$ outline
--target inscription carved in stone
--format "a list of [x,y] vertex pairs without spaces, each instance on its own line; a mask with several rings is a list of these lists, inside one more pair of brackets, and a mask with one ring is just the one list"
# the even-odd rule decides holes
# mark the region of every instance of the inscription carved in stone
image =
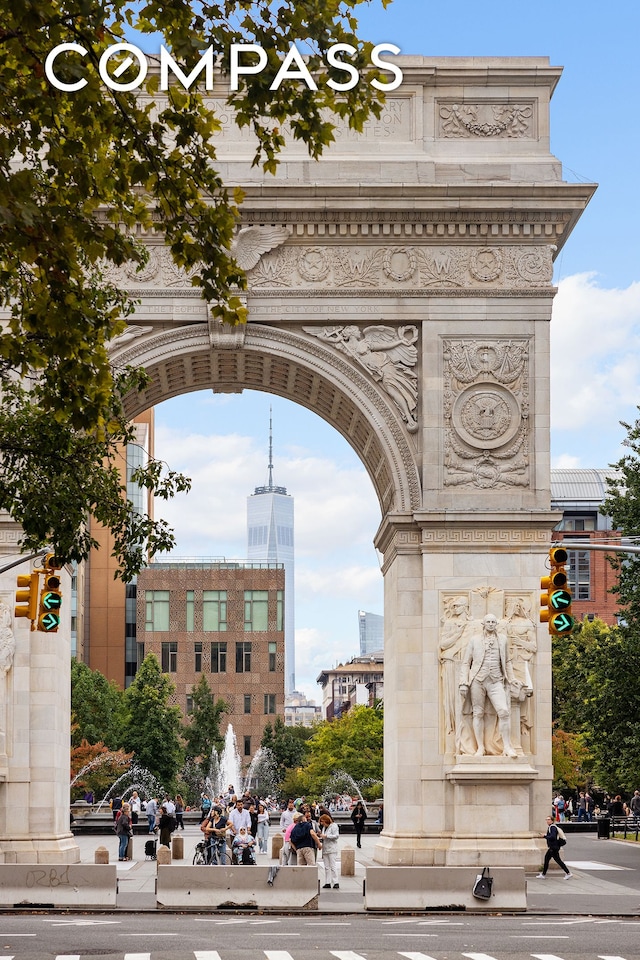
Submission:
[[484,489],[529,485],[529,423],[528,340],[521,339],[473,341],[462,340],[444,340],[444,485],[473,486]]
[[415,344],[419,335],[416,326],[401,326],[396,329],[388,326],[370,326],[363,328],[353,325],[323,327],[303,327],[305,332],[329,343],[352,359],[380,384],[397,406],[409,432],[417,432],[417,374],[414,368],[417,362],[417,350]]

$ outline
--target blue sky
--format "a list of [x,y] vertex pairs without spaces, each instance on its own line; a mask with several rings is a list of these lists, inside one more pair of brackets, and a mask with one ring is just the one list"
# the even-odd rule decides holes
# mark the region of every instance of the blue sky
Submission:
[[[360,13],[360,35],[376,42],[395,42],[405,54],[432,56],[545,56],[565,70],[552,100],[551,143],[567,181],[598,182],[599,188],[556,262],[557,295],[552,326],[552,465],[604,467],[620,456],[624,432],[618,421],[637,419],[640,396],[640,261],[636,234],[640,203],[638,98],[640,93],[640,5],[633,2],[599,3],[563,0],[523,3],[516,0],[434,3],[429,0],[395,0],[385,12],[377,0]],[[246,556],[246,496],[267,478],[269,406],[273,405],[275,481],[296,497],[296,675],[298,688],[315,698],[320,690],[314,682],[320,670],[358,654],[357,611],[363,609],[383,613],[382,578],[372,540],[380,519],[378,504],[364,469],[344,440],[322,420],[301,407],[268,394],[217,395],[202,392],[177,398],[156,407],[156,453],[194,478],[192,493],[156,508],[175,528],[179,544],[173,556]]]

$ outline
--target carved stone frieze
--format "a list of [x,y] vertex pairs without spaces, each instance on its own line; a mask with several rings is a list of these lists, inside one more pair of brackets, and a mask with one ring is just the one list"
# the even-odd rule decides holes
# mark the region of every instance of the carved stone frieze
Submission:
[[[240,230],[231,250],[247,273],[248,288],[256,291],[314,289],[346,290],[351,289],[412,290],[416,294],[433,289],[522,289],[551,286],[553,269],[553,246],[546,244],[519,246],[403,245],[399,244],[377,245],[358,243],[351,245],[285,245],[284,240],[289,234],[284,227],[265,228],[256,226]],[[148,263],[139,271],[132,262],[118,267],[112,264],[103,264],[104,278],[124,289],[135,289],[139,287],[193,290],[192,279],[197,272],[197,266],[187,269],[177,266],[166,248],[156,244],[148,246]]]
[[536,130],[535,101],[525,101],[513,102],[497,101],[457,102],[439,102],[438,107],[438,137],[443,138],[474,138],[489,139],[516,138],[533,139]]
[[426,245],[422,246],[402,245],[373,246],[372,245],[287,247],[267,253],[248,274],[249,289],[259,290],[273,288],[387,289],[414,288],[419,292],[426,288],[520,288],[549,286],[552,281],[552,248],[544,245],[521,247]]
[[418,391],[417,374],[414,368],[417,363],[417,349],[415,345],[419,333],[415,326],[403,326],[396,328],[385,326],[370,326],[363,328],[356,325],[323,327],[304,327],[305,332],[332,345],[355,362],[380,384],[399,410],[409,432],[417,432],[417,401]]
[[529,339],[506,339],[496,338],[479,341],[464,339],[443,341],[444,361],[444,484],[450,486],[470,486],[487,489],[529,485]]

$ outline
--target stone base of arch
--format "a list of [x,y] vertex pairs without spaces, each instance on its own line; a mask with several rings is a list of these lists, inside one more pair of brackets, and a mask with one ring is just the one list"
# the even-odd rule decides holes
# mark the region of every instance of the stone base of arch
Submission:
[[40,839],[33,839],[7,840],[0,842],[0,862],[8,864],[12,863],[63,864],[80,863],[80,849],[72,833],[62,837],[47,837]]

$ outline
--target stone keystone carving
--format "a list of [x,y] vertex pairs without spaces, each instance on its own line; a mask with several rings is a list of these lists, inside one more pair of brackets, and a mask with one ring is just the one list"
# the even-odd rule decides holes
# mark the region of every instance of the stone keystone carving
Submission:
[[396,329],[388,326],[369,326],[362,329],[356,325],[323,327],[304,327],[305,332],[330,343],[365,369],[385,390],[397,406],[409,432],[416,432],[418,428],[416,412],[417,406],[417,374],[413,368],[417,362],[417,349],[414,345],[419,335],[416,326],[403,326]]

